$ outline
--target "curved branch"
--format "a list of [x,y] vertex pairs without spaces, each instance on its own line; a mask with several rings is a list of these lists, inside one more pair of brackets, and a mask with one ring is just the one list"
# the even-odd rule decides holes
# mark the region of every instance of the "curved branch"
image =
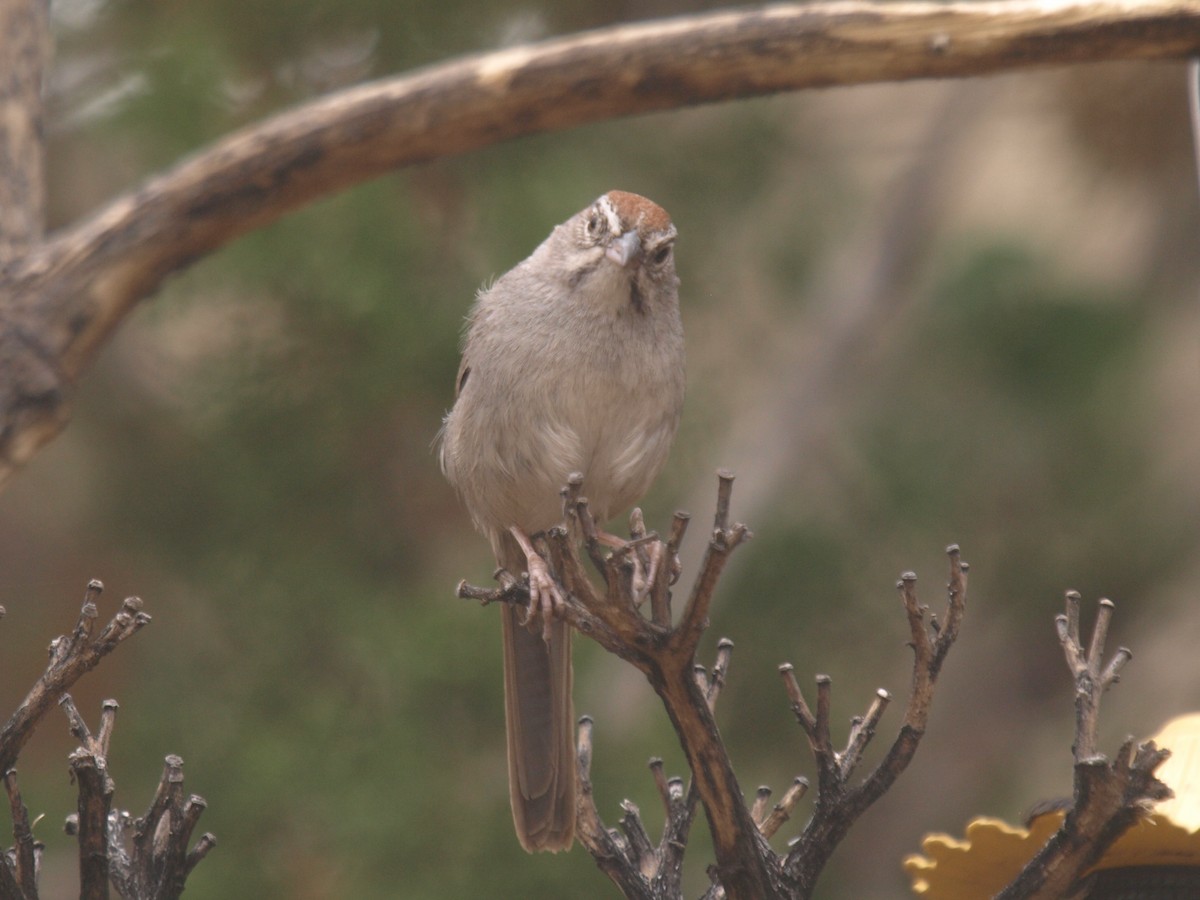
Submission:
[[810,87],[920,78],[969,76],[1042,65],[1128,58],[1169,59],[1200,53],[1200,0],[1117,0],[1105,3],[1014,0],[1010,2],[890,3],[852,0],[715,13],[614,27],[450,62],[334,94],[233,134],[14,260],[0,276],[0,483],[63,428],[67,401],[73,383],[128,312],[170,273],[311,200],[403,166],[468,151],[509,139],[621,116]]
[[0,82],[0,265],[42,238],[44,222],[44,169],[41,95],[51,53],[49,3],[0,0],[0,60],[4,60],[4,70]]

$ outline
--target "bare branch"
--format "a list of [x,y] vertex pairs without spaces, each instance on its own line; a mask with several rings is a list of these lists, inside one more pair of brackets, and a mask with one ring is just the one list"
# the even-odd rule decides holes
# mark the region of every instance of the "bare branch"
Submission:
[[1094,624],[1092,637],[1088,651],[1088,660],[1097,669],[1102,656],[1107,638],[1108,631],[1115,605],[1109,599],[1101,599],[1099,603],[1096,620]]
[[100,754],[107,756],[115,722],[116,712],[120,706],[115,699],[107,699],[102,702],[101,725],[96,739]]
[[610,28],[467,58],[333,94],[223,139],[15,260],[0,284],[4,326],[0,331],[0,483],[65,426],[67,397],[79,376],[135,304],[154,292],[168,274],[309,201],[403,166],[465,152],[519,136],[564,129],[604,119],[817,86],[984,74],[1039,65],[1122,59],[1180,59],[1200,52],[1199,0],[1124,0],[1103,5],[1013,0],[1005,4],[841,1],[712,13]]
[[[865,714],[854,718],[844,752],[834,751],[831,738],[832,681],[827,675],[818,675],[815,712],[808,706],[790,664],[779,668],[792,708],[807,736],[818,766],[817,795],[812,818],[783,860],[770,847],[769,840],[789,818],[809,783],[799,777],[768,815],[769,788],[759,788],[752,808],[747,806],[714,719],[714,707],[724,685],[734,643],[721,638],[712,671],[695,662],[695,647],[707,625],[707,610],[726,559],[751,534],[744,524],[730,524],[732,474],[720,471],[713,529],[705,559],[678,626],[664,626],[652,608],[649,619],[641,609],[630,574],[633,555],[643,546],[656,553],[670,548],[633,517],[634,539],[619,546],[606,558],[601,554],[580,479],[573,479],[563,491],[566,524],[534,537],[566,595],[559,613],[566,622],[642,670],[666,707],[693,777],[685,793],[681,781],[665,778],[661,759],[651,760],[650,769],[667,817],[662,840],[653,847],[635,804],[626,801],[619,831],[605,827],[595,806],[590,780],[592,721],[581,719],[578,743],[578,836],[601,867],[628,897],[677,898],[682,860],[697,801],[703,804],[717,859],[707,897],[762,900],[810,896],[817,878],[838,843],[860,815],[886,791],[911,760],[925,728],[935,682],[964,615],[968,568],[955,545],[947,549],[950,567],[946,609],[941,620],[929,618],[915,595],[915,576],[906,573],[899,585],[914,648],[913,684],[901,730],[878,767],[857,785],[850,782],[891,698],[887,691],[878,691]],[[527,604],[528,586],[503,580],[501,589],[485,590],[460,583],[459,597]],[[596,553],[596,567],[606,583],[600,592],[586,575],[572,533],[579,533]],[[671,535],[681,534],[685,519],[678,516]]]
[[718,479],[718,491],[716,508],[714,516],[714,532],[727,532],[729,525],[729,516],[733,483],[736,475],[729,469],[719,469],[717,473]]
[[187,854],[184,864],[183,875],[188,876],[198,863],[202,861],[217,844],[215,836],[211,833],[203,833],[193,848]]
[[583,479],[582,473],[574,473],[569,477],[568,492],[568,506],[565,519],[569,524],[575,526],[582,538],[589,557],[599,573],[604,574],[606,564],[597,531],[595,520],[591,514],[587,498],[581,494]]
[[816,677],[817,689],[817,706],[814,735],[810,735],[810,739],[818,745],[821,751],[832,764],[834,757],[830,742],[830,723],[832,680],[830,676],[819,673]]
[[1085,656],[1080,638],[1078,609],[1081,597],[1076,591],[1069,591],[1066,596],[1067,613],[1056,618],[1056,630],[1075,684],[1076,722],[1075,758],[1077,763],[1097,756],[1100,700],[1103,694],[1117,679],[1120,671],[1132,655],[1128,648],[1121,647],[1106,667],[1102,655],[1115,605],[1108,599],[1100,599],[1089,648]]
[[9,858],[11,854],[5,854],[3,863],[0,867],[0,900],[36,900],[36,894],[27,894],[16,880]]
[[624,896],[636,900],[653,900],[654,896],[640,868],[630,856],[624,842],[618,843],[615,833],[605,827],[596,808],[590,776],[593,722],[589,716],[580,718],[577,742],[577,838],[588,850],[599,867],[617,886]]
[[82,745],[94,752],[97,748],[97,744],[81,714],[75,705],[71,696],[65,694],[60,699],[59,703],[67,718],[71,734],[79,740]]
[[[216,844],[212,834],[204,834],[189,852],[190,838],[207,803],[195,794],[184,799],[182,758],[168,754],[158,788],[146,814],[134,821],[127,811],[111,809],[115,788],[107,767],[106,751],[115,720],[116,701],[106,700],[102,706],[100,730],[93,735],[69,695],[60,701],[74,734],[82,744],[70,757],[71,768],[79,789],[78,812],[67,819],[67,832],[78,836],[80,846],[81,898],[107,898],[109,879],[126,900],[176,900],[183,892],[188,875]],[[127,848],[126,833],[133,833]]]
[[1102,694],[1115,682],[1121,669],[1133,654],[1122,646],[1107,665],[1103,664],[1104,649],[1115,606],[1109,599],[1099,600],[1097,617],[1086,655],[1082,646],[1079,610],[1081,598],[1077,591],[1067,591],[1065,599],[1066,611],[1055,619],[1055,629],[1062,646],[1075,691],[1074,791],[1073,804],[1059,829],[1013,881],[998,896],[998,900],[1043,900],[1074,895],[1080,887],[1080,878],[1149,808],[1151,803],[1171,796],[1171,790],[1153,774],[1170,755],[1170,750],[1157,748],[1153,740],[1138,744],[1128,737],[1112,762],[1098,752],[1099,711]]
[[676,645],[678,653],[689,657],[693,655],[701,637],[708,624],[708,612],[717,583],[729,556],[736,547],[753,536],[744,524],[728,525],[730,498],[734,476],[729,470],[721,469],[718,473],[718,496],[713,531],[701,565],[701,570],[694,584],[678,626],[672,634],[671,641]]
[[[622,802],[623,815],[618,832],[604,826],[595,805],[590,778],[593,721],[587,716],[581,719],[577,745],[578,799],[577,835],[601,868],[628,897],[672,900],[681,896],[682,864],[697,802],[703,792],[713,792],[712,784],[699,782],[706,774],[693,766],[694,780],[685,793],[681,778],[665,778],[661,758],[651,758],[649,766],[666,814],[662,837],[657,846],[652,844],[636,806],[629,801]],[[732,641],[720,641],[713,682],[705,682],[706,691],[693,679],[697,694],[691,698],[692,709],[711,714],[731,658]],[[733,884],[730,896],[767,897],[775,893],[747,890],[743,883],[754,876],[737,873],[732,877],[722,874],[722,879]],[[743,859],[741,866],[750,869],[756,860],[763,869],[763,878],[770,878],[766,869],[769,847],[750,844],[756,856]],[[736,814],[720,806],[708,807],[710,823],[737,819]],[[721,778],[728,761],[719,759],[708,746],[703,751],[718,771],[707,776]],[[679,729],[681,742],[690,756],[696,753],[693,745],[706,741]],[[790,790],[783,800],[787,812],[777,812],[778,823],[784,820],[800,795]],[[759,823],[747,813],[751,836]],[[674,720],[676,707],[664,698]],[[720,856],[727,852],[724,847],[717,847]]]
[[729,638],[721,638],[717,645],[717,657],[712,669],[711,677],[706,694],[706,698],[710,711],[715,711],[715,707],[721,691],[724,686],[734,644]]
[[690,520],[690,513],[683,511],[676,511],[673,517],[667,544],[670,555],[677,555],[681,544],[686,533]]
[[652,757],[649,761],[648,765],[664,807],[664,813],[669,816],[671,811],[672,797],[669,784],[665,774],[663,759],[659,757]]
[[10,854],[4,854],[0,866],[0,896],[34,900],[37,896],[37,886],[41,854],[44,846],[34,840],[27,809],[20,794],[15,769],[11,769],[3,775],[3,783],[9,802],[10,813],[13,821],[14,847]]
[[[918,601],[915,575],[906,572],[897,582],[914,652],[912,683],[901,729],[878,765],[857,785],[851,781],[891,699],[880,689],[864,714],[853,718],[844,751],[833,750],[831,731],[832,679],[817,675],[815,708],[808,705],[790,664],[779,667],[791,706],[809,741],[817,766],[817,794],[810,821],[781,860],[767,842],[789,818],[809,783],[799,777],[768,815],[769,787],[759,787],[752,808],[746,805],[712,715],[724,683],[734,644],[722,638],[711,671],[695,663],[694,647],[706,624],[707,607],[725,558],[749,533],[745,526],[728,524],[731,477],[722,471],[710,549],[679,625],[673,630],[642,614],[628,571],[639,547],[666,548],[635,516],[631,528],[636,537],[596,562],[606,586],[601,594],[588,579],[566,526],[535,537],[568,594],[561,613],[572,625],[640,668],[661,698],[675,728],[694,778],[685,793],[679,780],[665,778],[661,759],[651,759],[650,769],[667,817],[662,840],[654,846],[634,802],[625,801],[619,830],[605,828],[596,808],[590,780],[592,722],[586,717],[580,722],[578,834],[599,865],[628,897],[665,899],[678,897],[679,874],[697,799],[703,803],[718,860],[706,898],[809,897],[829,857],[858,817],[887,791],[911,760],[925,731],[936,681],[965,616],[968,568],[955,544],[947,548],[950,569],[945,608],[939,618]],[[1171,794],[1153,773],[1170,754],[1151,743],[1125,742],[1113,763],[1094,753],[1100,695],[1117,680],[1131,653],[1122,647],[1106,665],[1103,654],[1114,606],[1103,599],[1087,652],[1080,639],[1078,594],[1070,592],[1056,626],[1076,687],[1076,799],[1059,832],[1001,897],[1064,897],[1079,889],[1078,879],[1153,802]],[[460,584],[461,597],[527,603],[528,587],[504,581],[501,590],[485,591]],[[576,483],[565,492],[567,514],[586,537],[591,515]]]
[[206,803],[199,797],[182,798],[182,760],[168,756],[162,785],[148,815],[132,825],[136,833],[132,855],[124,848],[124,831],[131,826],[129,814],[111,808],[115,787],[108,769],[108,756],[118,705],[115,700],[103,700],[98,731],[93,733],[66,690],[122,642],[151,621],[138,598],[127,598],[115,616],[97,632],[97,602],[104,588],[99,581],[89,582],[80,614],[72,631],[51,641],[48,666],[0,734],[0,757],[8,761],[3,780],[13,824],[14,848],[0,855],[0,900],[37,900],[42,845],[34,840],[28,813],[19,791],[13,762],[50,706],[57,701],[80,745],[68,758],[77,793],[77,810],[66,818],[66,831],[79,842],[80,898],[99,900],[109,897],[110,881],[125,900],[176,900],[182,892],[188,872],[216,845],[212,835],[204,835],[189,852],[187,844]]
[[185,877],[215,843],[215,838],[209,834],[204,835],[202,849],[199,843],[190,854],[187,847],[193,829],[207,803],[195,794],[184,800],[183,787],[182,758],[169,754],[165,759],[162,779],[146,815],[132,822],[133,842],[131,855],[132,881],[140,887],[142,896],[167,899],[177,897],[183,892]]
[[657,867],[656,853],[640,816],[640,810],[632,801],[624,800],[620,805],[624,812],[620,826],[627,839],[631,858],[640,871],[647,874],[653,873]]
[[890,701],[890,695],[884,688],[876,691],[876,698],[864,717],[856,717],[853,722],[846,749],[841,756],[839,765],[846,778],[855,769],[861,760],[862,753],[874,735],[877,726]]
[[751,809],[751,816],[754,820],[760,826],[760,830],[767,814],[767,805],[773,792],[771,788],[767,785],[760,785],[756,792],[756,797]]
[[80,892],[81,900],[108,900],[109,891],[108,821],[114,787],[107,772],[105,759],[85,747],[80,747],[69,756],[70,768],[78,789],[77,817],[75,823],[79,846]]
[[912,684],[903,724],[880,764],[855,786],[850,782],[890,698],[886,691],[878,691],[866,714],[853,720],[846,750],[840,755],[832,747],[830,731],[831,680],[826,676],[817,676],[818,695],[815,715],[808,709],[790,666],[780,668],[793,711],[808,737],[818,769],[817,794],[813,816],[783,862],[786,873],[800,886],[801,895],[807,897],[834,849],[861,814],[883,795],[911,762],[926,727],[936,681],[947,654],[957,636],[965,610],[968,565],[961,560],[957,544],[946,548],[950,566],[946,609],[941,620],[924,620],[927,609],[917,601],[915,574],[906,571],[897,583],[908,622],[914,656]]
[[0,60],[4,61],[3,75],[0,79],[0,268],[41,239],[44,226],[45,188],[43,146],[42,90],[51,55],[49,3],[44,1],[0,0]]
[[809,785],[807,779],[798,776],[783,797],[775,806],[771,813],[760,825],[760,830],[765,838],[771,838],[783,824],[787,822],[796,804],[807,792]]
[[142,611],[142,601],[135,597],[127,598],[120,609],[102,630],[99,636],[93,637],[94,623],[97,616],[96,601],[103,589],[102,583],[95,580],[89,583],[80,615],[73,633],[55,639],[50,645],[50,664],[0,732],[0,771],[11,769],[38,722],[78,679],[92,669],[120,643],[150,622],[150,616]]
[[790,663],[786,663],[779,666],[779,671],[783,679],[791,703],[791,707],[799,723],[806,733],[814,732],[816,727],[815,717],[805,701],[800,687],[794,673],[794,666]]

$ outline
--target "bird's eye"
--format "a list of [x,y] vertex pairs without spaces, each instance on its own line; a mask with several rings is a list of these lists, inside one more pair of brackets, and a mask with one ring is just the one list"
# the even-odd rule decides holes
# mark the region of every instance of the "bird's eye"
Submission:
[[669,243],[659,248],[652,256],[652,262],[657,265],[665,263],[670,256],[672,251],[672,247]]
[[605,232],[607,225],[605,218],[598,212],[592,212],[587,221],[586,226],[586,230],[589,237],[598,238]]

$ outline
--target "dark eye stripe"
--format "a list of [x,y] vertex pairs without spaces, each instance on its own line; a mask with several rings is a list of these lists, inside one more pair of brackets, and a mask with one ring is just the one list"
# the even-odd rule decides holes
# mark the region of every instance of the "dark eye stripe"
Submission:
[[593,273],[600,266],[598,261],[578,269],[571,274],[568,284],[573,291],[578,285]]

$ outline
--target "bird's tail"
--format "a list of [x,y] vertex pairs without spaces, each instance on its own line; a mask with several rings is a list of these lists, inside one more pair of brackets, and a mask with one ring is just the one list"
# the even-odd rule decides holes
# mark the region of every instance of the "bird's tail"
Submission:
[[[504,680],[511,807],[518,839],[527,852],[568,850],[573,842],[575,822],[575,762],[572,693],[571,633],[568,624],[558,620],[550,625],[548,641],[543,638],[541,621],[534,621],[532,629],[521,624],[522,610],[505,603],[503,611]],[[498,562],[517,577],[529,567],[524,555],[512,537],[505,533],[496,548]]]

